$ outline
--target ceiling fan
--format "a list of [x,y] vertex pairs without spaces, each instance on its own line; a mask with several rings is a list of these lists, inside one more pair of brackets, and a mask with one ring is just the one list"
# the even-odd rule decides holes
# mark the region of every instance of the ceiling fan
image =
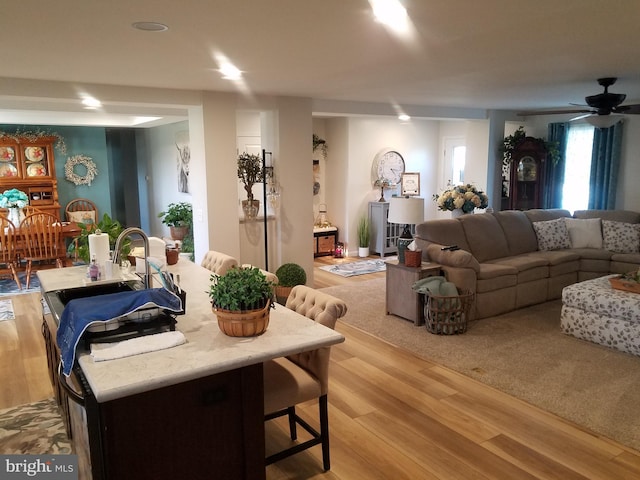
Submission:
[[621,105],[626,98],[625,94],[610,93],[607,89],[616,82],[617,78],[613,77],[598,78],[598,84],[605,88],[603,93],[585,97],[586,105],[583,107],[589,107],[591,108],[556,110],[545,110],[518,112],[517,115],[524,116],[562,114],[582,114],[570,120],[571,121],[586,118],[590,123],[597,124],[596,126],[610,126],[619,119],[614,116],[612,119],[606,118],[612,114],[640,114],[640,104],[626,105]]

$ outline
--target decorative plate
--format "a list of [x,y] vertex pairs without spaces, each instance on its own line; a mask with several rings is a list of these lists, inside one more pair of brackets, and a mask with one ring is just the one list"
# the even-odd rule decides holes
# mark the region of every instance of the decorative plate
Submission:
[[45,155],[44,150],[42,147],[37,147],[33,146],[31,147],[26,147],[25,150],[25,155],[28,160],[33,161],[42,161]]
[[18,172],[16,167],[14,165],[5,163],[5,164],[0,165],[0,177],[13,177],[17,176]]
[[27,169],[27,176],[31,177],[46,176],[47,174],[46,170],[43,164],[41,163],[32,163]]
[[5,162],[10,162],[14,159],[15,155],[14,149],[11,147],[0,147],[0,161]]

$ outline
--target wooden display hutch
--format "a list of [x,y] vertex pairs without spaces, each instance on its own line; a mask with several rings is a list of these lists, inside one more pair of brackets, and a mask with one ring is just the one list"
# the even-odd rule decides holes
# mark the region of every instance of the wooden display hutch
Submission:
[[58,200],[57,183],[55,172],[54,142],[58,139],[52,137],[40,137],[33,141],[26,138],[16,137],[12,138],[6,137],[0,139],[0,192],[15,188],[26,193],[29,199],[29,204],[60,219],[60,205]]
[[525,137],[513,150],[510,163],[508,167],[509,182],[507,203],[509,209],[524,210],[542,208],[542,194],[544,186],[544,170],[547,151],[543,141],[532,137]]

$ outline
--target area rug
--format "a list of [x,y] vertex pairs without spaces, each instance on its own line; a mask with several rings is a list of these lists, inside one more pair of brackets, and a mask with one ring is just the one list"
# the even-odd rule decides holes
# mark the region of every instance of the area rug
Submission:
[[386,270],[386,264],[384,260],[364,260],[355,262],[324,266],[318,267],[321,269],[331,273],[339,275],[343,277],[348,277],[372,273],[381,272]]
[[65,429],[55,400],[51,398],[37,402],[7,409],[0,411],[0,454],[66,454],[73,453],[71,444],[66,435]]
[[29,289],[26,288],[26,277],[25,272],[18,272],[18,276],[22,286],[22,289],[20,290],[13,279],[10,277],[0,277],[0,296],[4,296],[22,294],[32,293],[40,291],[40,284],[36,274],[32,274]]
[[12,301],[9,298],[4,300],[0,300],[0,321],[11,320],[15,319]]
[[447,367],[635,449],[640,451],[640,416],[637,409],[640,404],[640,357],[621,352],[562,334],[559,325],[561,301],[553,301],[470,323],[467,332],[461,335],[440,336],[429,333],[424,326],[418,328],[411,322],[385,313],[385,279],[373,279],[354,284],[329,287],[321,290],[344,300],[348,306],[348,313],[339,320],[422,357]]

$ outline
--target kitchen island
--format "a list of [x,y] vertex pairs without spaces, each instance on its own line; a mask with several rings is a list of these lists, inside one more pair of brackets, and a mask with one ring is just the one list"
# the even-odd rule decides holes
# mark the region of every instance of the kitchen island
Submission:
[[[186,344],[164,350],[103,362],[95,362],[87,351],[78,351],[76,371],[84,388],[84,410],[75,417],[86,417],[93,479],[134,478],[138,479],[187,478],[265,478],[262,363],[267,360],[342,342],[344,336],[279,305],[271,312],[269,328],[262,336],[247,338],[228,337],[219,330],[208,296],[211,272],[181,258],[178,264],[168,267],[186,293],[186,314],[178,317],[177,329],[186,336]],[[43,292],[79,287],[85,284],[85,266],[37,272]],[[74,444],[80,447],[82,433],[77,421],[72,421]],[[160,286],[156,277],[153,286]]]

